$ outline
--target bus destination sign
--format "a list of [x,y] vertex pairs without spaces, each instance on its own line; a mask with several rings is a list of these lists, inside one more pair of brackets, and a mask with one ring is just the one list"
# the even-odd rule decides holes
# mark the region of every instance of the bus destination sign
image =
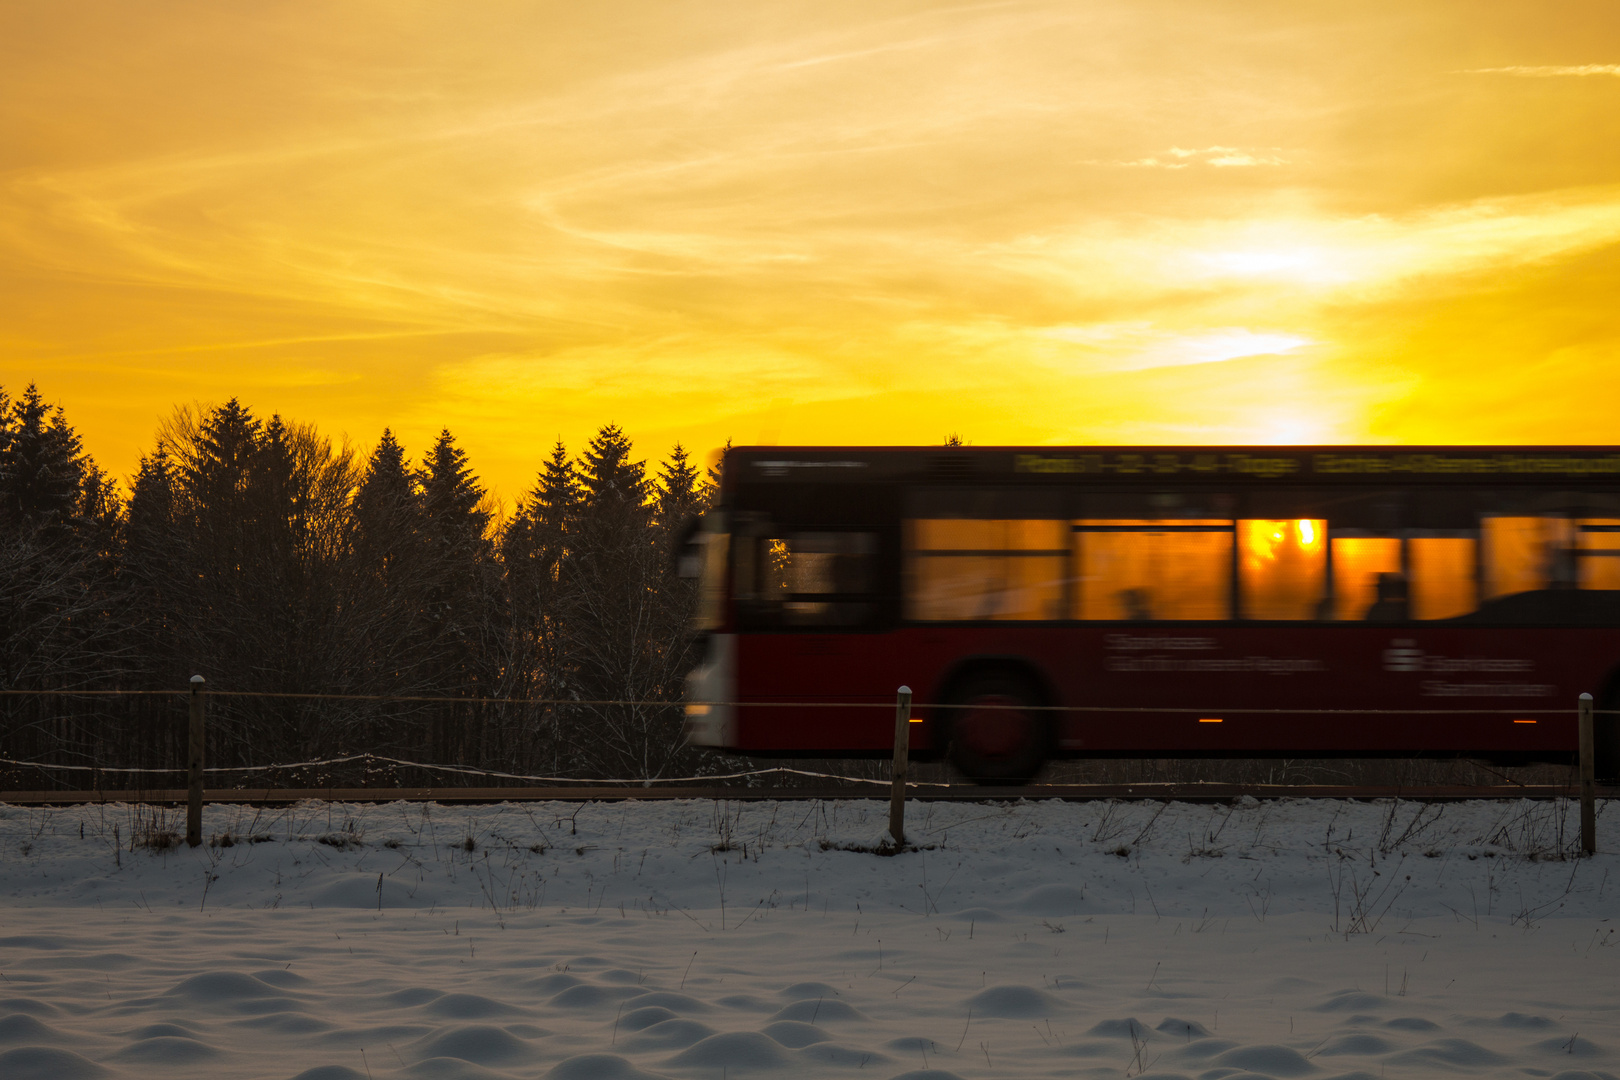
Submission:
[[1482,475],[1535,476],[1620,476],[1620,453],[1514,452],[1459,453],[1347,451],[1271,454],[1251,452],[1160,452],[1111,452],[1064,454],[1017,453],[1013,471],[1027,474],[1114,475],[1234,475],[1261,478],[1278,478],[1305,475],[1477,476]]

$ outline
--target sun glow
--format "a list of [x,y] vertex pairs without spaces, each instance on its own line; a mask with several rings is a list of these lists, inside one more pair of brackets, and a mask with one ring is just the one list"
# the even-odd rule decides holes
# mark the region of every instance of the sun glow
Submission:
[[1196,253],[1191,257],[1195,264],[1203,266],[1211,276],[1254,277],[1269,277],[1314,284],[1343,282],[1351,276],[1340,259],[1324,248],[1294,247],[1285,249],[1227,251]]

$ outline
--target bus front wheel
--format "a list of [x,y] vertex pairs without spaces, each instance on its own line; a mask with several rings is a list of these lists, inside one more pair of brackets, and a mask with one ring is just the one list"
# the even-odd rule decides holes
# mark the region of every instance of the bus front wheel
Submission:
[[1024,784],[1034,777],[1044,763],[1051,745],[1050,726],[1043,714],[1036,710],[1040,697],[1023,681],[1011,676],[996,675],[973,679],[950,697],[953,708],[946,710],[948,757],[959,771],[979,784]]

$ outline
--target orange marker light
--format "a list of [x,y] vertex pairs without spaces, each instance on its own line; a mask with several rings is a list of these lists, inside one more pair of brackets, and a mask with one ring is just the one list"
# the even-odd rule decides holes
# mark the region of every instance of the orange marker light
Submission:
[[1200,723],[1213,724],[1218,724],[1223,722],[1223,720],[1219,718],[1200,718],[1198,722]]
[[918,716],[913,715],[909,718],[909,722],[914,724],[923,722],[923,718]]
[[1532,725],[1537,723],[1537,721],[1533,719],[1516,719],[1512,721],[1515,724],[1530,724]]

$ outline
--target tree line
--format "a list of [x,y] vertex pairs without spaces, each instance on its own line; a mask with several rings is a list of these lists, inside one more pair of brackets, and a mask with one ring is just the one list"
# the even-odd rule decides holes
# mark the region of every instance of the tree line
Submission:
[[[25,762],[173,769],[179,763],[186,705],[170,693],[200,673],[211,690],[237,693],[209,698],[209,765],[248,768],[363,753],[506,772],[649,778],[702,767],[680,740],[680,681],[697,659],[690,626],[697,588],[673,569],[682,529],[716,494],[717,474],[700,472],[679,443],[652,476],[621,428],[605,425],[574,458],[559,440],[510,515],[499,515],[455,437],[444,429],[418,460],[386,429],[369,456],[279,414],[262,419],[236,399],[211,408],[180,408],[161,427],[124,495],[88,455],[63,413],[30,385],[15,402],[0,394],[0,691],[0,755]],[[175,781],[0,765],[7,786],[168,786]],[[378,765],[369,776],[312,767],[302,779],[421,783],[456,780]],[[265,775],[246,771],[232,775],[247,784]]]

